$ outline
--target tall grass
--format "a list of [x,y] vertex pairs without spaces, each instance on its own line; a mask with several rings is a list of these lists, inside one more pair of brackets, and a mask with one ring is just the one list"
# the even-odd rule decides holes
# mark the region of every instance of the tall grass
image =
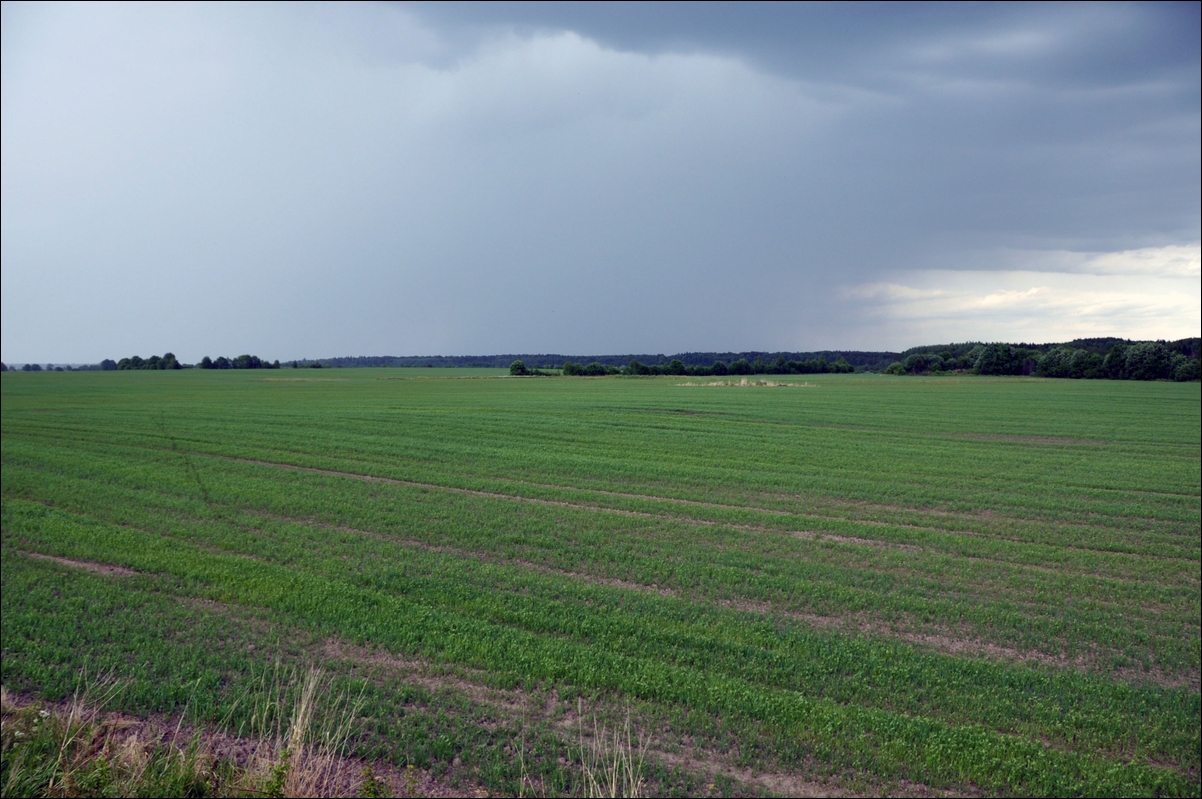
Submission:
[[623,726],[614,725],[612,729],[603,724],[599,726],[596,716],[592,717],[593,727],[591,738],[586,739],[583,718],[578,701],[578,742],[581,761],[582,777],[585,794],[592,799],[600,797],[638,797],[644,795],[646,785],[643,773],[647,750],[650,744],[650,736],[639,734],[637,746],[632,737],[630,716],[628,712]]
[[235,738],[185,725],[186,711],[173,724],[145,722],[105,710],[120,693],[123,685],[111,679],[88,680],[81,676],[80,687],[66,704],[49,708],[17,702],[6,689],[1,689],[3,754],[0,787],[4,797],[93,795],[230,796],[251,794],[281,797],[353,795],[363,777],[349,757],[358,722],[358,701],[345,692],[324,698],[330,685],[318,668],[303,672],[277,668],[244,698],[253,707],[247,737]]

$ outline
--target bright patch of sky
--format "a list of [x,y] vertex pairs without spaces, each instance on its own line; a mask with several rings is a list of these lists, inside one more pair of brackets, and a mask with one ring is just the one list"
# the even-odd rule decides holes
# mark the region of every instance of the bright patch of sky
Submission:
[[933,6],[625,5],[6,5],[3,26],[0,326],[4,361],[78,362],[171,350],[184,360],[245,351],[280,359],[357,354],[615,353],[720,350],[900,349],[917,344],[982,339],[1049,341],[1090,334],[1165,339],[1200,334],[1201,141],[1198,5]]

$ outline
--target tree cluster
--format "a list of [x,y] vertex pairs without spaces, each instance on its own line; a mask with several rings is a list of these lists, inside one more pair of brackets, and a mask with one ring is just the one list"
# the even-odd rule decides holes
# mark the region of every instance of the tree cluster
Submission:
[[894,362],[885,371],[890,374],[936,374],[951,371],[970,372],[983,375],[1031,375],[1055,378],[1092,379],[1174,380],[1183,382],[1200,379],[1199,358],[1185,355],[1183,342],[1170,343],[1151,341],[1126,343],[1121,340],[1106,340],[1113,343],[1102,353],[1097,346],[1078,347],[1059,345],[1043,351],[1028,346],[999,343],[979,344],[958,355],[949,348],[941,352],[912,352],[902,361]]
[[[55,371],[53,372],[76,371],[86,371],[95,367],[74,367],[70,365],[64,366],[56,366],[52,364],[46,364],[45,368],[42,365],[34,363],[28,363],[20,366],[20,371],[28,372]],[[0,372],[16,371],[16,367],[10,367],[0,361]]]
[[970,371],[977,374],[994,375],[1029,375],[1035,372],[1041,353],[1037,350],[1020,345],[1016,346],[1001,343],[973,345],[970,349],[958,353],[949,348],[939,352],[911,352],[904,360],[892,363],[885,371],[889,374],[936,374],[944,372]]
[[[136,355],[122,359],[116,363],[115,370],[170,370],[181,369],[182,365],[178,361],[173,353],[167,352],[163,356],[153,355],[146,359]],[[104,369],[104,362],[101,367]]]
[[686,365],[679,359],[674,359],[666,364],[647,365],[633,358],[629,364],[620,368],[595,362],[583,366],[567,361],[562,368],[562,374],[572,376],[634,375],[703,376],[749,375],[758,374],[794,374],[851,373],[855,368],[842,358],[834,362],[829,362],[824,358],[803,361],[787,360],[781,355],[774,361],[767,361],[757,357],[753,363],[742,357],[729,365],[721,360],[715,361],[712,366],[696,365]]
[[[673,355],[655,354],[568,355],[562,354],[509,354],[478,356],[366,356],[323,358],[322,363],[328,367],[436,367],[506,368],[518,359],[529,369],[555,370],[567,361],[586,369],[585,364],[595,363],[621,371],[634,359],[650,367],[657,366],[666,369],[674,359],[689,367],[711,368],[712,364],[720,360],[729,365],[739,360],[746,360],[749,364],[761,359],[767,368],[783,358],[785,362],[836,362],[842,360],[861,370],[882,370],[900,356],[895,352],[846,351],[792,352],[747,351],[743,352],[684,352]],[[310,365],[311,361],[302,358],[298,363],[302,367]]]
[[598,362],[592,362],[584,366],[569,361],[565,361],[562,368],[562,374],[568,376],[586,376],[591,377],[620,374],[622,372],[617,367],[604,365]]
[[280,361],[269,362],[254,355],[244,354],[232,359],[222,356],[215,359],[205,356],[197,366],[202,369],[280,369]]
[[511,376],[552,376],[552,372],[546,372],[536,368],[532,369],[527,367],[523,361],[519,360],[514,360],[509,367],[509,372]]

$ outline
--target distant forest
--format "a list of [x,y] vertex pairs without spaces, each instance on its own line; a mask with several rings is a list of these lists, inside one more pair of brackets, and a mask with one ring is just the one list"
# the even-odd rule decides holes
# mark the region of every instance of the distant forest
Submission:
[[[516,374],[539,374],[541,370],[561,370],[567,375],[594,376],[609,374],[646,375],[806,374],[840,372],[883,372],[893,374],[975,373],[989,375],[1027,375],[1076,379],[1199,380],[1202,338],[1194,337],[1171,341],[1140,341],[1116,338],[1094,338],[1047,344],[970,342],[915,347],[901,352],[831,350],[812,352],[773,352],[765,351],[611,355],[513,354],[482,356],[357,356],[295,360],[285,364],[294,368],[352,367],[505,368]],[[197,365],[181,364],[170,352],[144,359],[137,356],[82,366],[23,364],[21,371],[131,370],[195,368],[210,369],[280,369],[280,361],[269,362],[256,356],[205,358]],[[0,372],[11,368],[0,363]]]
[[514,354],[483,356],[362,356],[297,361],[300,366],[365,367],[372,366],[509,368],[516,363],[522,364],[517,373],[562,369],[567,374],[589,376],[608,374],[690,375],[805,374],[849,371],[906,374],[968,373],[1096,379],[1160,379],[1193,380],[1198,379],[1202,338],[1194,337],[1171,341],[1139,341],[1117,338],[1093,338],[1046,344],[973,342],[919,346],[900,352],[831,350],[812,352],[749,351],[577,356],[557,354]]
[[[550,354],[512,354],[481,356],[366,356],[323,358],[318,360],[325,366],[360,367],[440,367],[507,368],[515,361],[522,361],[528,369],[560,369],[565,362],[585,364],[595,363],[618,369],[629,366],[632,360],[649,367],[664,367],[677,360],[687,367],[708,367],[719,361],[729,365],[742,360],[752,364],[758,361],[764,364],[774,363],[783,358],[785,362],[825,361],[831,363],[841,360],[862,371],[876,371],[884,369],[903,354],[894,352],[839,351],[789,352],[748,351],[744,352],[691,352],[672,354],[576,355]],[[313,362],[301,359],[298,364],[304,366]]]
[[973,342],[912,348],[883,370],[891,374],[934,374],[950,372],[967,372],[986,375],[1029,375],[1054,378],[1155,380],[1164,379],[1183,381],[1199,380],[1202,375],[1199,359],[1202,339],[1196,337],[1172,341],[1135,341],[1111,338],[1081,339],[1062,344],[1035,345]]

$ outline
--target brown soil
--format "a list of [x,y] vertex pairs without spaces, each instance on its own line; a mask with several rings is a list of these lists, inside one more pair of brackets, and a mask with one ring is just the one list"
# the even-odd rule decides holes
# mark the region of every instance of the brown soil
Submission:
[[118,566],[88,561],[75,560],[26,551],[20,553],[31,558],[51,562],[70,567],[110,576],[133,576],[139,572]]

